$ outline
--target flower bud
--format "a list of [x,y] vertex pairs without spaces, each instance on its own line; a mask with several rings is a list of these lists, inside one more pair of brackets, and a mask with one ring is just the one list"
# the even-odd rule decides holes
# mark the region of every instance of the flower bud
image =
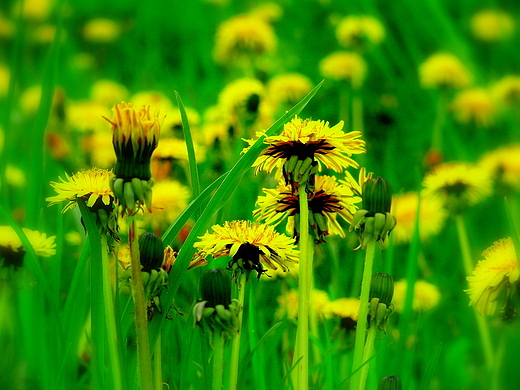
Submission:
[[372,215],[378,213],[384,214],[391,211],[392,191],[388,181],[380,177],[377,178],[368,180],[364,183],[362,191],[362,209],[367,210]]
[[140,262],[143,268],[142,271],[150,272],[152,270],[161,268],[163,262],[164,256],[164,245],[161,239],[153,234],[145,233],[139,237],[139,244]]
[[369,300],[372,300],[374,298],[378,298],[380,303],[382,303],[388,306],[391,304],[394,292],[394,286],[393,279],[391,275],[377,272],[372,277],[370,292],[370,296]]
[[212,269],[203,274],[201,282],[201,291],[202,299],[207,302],[205,307],[215,307],[218,305],[222,305],[227,309],[231,303],[231,280],[225,269]]
[[399,378],[395,376],[390,376],[382,378],[378,386],[378,390],[402,390],[402,386],[401,382]]

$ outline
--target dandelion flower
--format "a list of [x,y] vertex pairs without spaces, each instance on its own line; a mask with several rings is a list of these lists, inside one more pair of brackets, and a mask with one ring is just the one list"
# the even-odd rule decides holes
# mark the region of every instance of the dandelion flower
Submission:
[[498,188],[512,191],[516,191],[520,190],[520,144],[510,144],[489,152],[482,156],[478,164],[479,167],[486,172],[490,177],[496,181]]
[[287,263],[298,263],[299,253],[295,246],[294,239],[276,232],[273,226],[245,221],[225,222],[223,226],[215,224],[212,228],[214,233],[207,233],[193,246],[199,250],[197,258],[205,258],[210,254],[214,258],[228,256],[232,258],[229,263],[229,268],[233,269],[234,277],[238,271],[248,274],[253,270],[257,272],[258,278],[269,269],[275,270],[279,267],[286,272],[288,268]]
[[458,163],[452,162],[437,165],[431,172],[427,174],[423,181],[424,193],[425,197],[435,197],[441,200],[449,212],[457,214],[462,212],[468,207],[476,204],[480,202],[491,194],[491,181],[485,171],[474,165],[467,163]]
[[[292,289],[287,291],[278,298],[279,307],[275,316],[280,319],[286,317],[293,320],[297,319],[298,315],[298,292]],[[330,303],[330,299],[326,291],[315,289],[310,293],[311,305],[315,312],[318,319],[326,318],[328,315],[328,308]]]
[[25,172],[21,169],[11,164],[7,164],[5,171],[6,182],[10,185],[14,187],[20,188],[25,186],[27,182]]
[[[440,300],[441,296],[440,292],[437,286],[420,279],[415,282],[414,289],[414,294],[412,306],[413,310],[418,311],[427,311],[437,306]],[[393,302],[395,310],[400,313],[403,311],[405,298],[406,294],[407,284],[406,280],[403,279],[394,283],[394,293],[392,302]]]
[[492,89],[492,93],[496,100],[502,104],[506,106],[520,106],[520,76],[513,75],[509,75],[502,78],[493,85]]
[[145,91],[141,91],[131,96],[130,101],[133,105],[137,107],[146,106],[153,106],[158,110],[162,112],[167,112],[174,111],[174,106],[170,99],[160,91],[152,90]]
[[470,73],[458,58],[451,54],[441,52],[432,55],[424,62],[419,66],[419,72],[421,85],[425,88],[463,88],[469,86],[472,80]]
[[0,64],[0,98],[2,98],[6,96],[8,92],[10,80],[10,69],[6,66],[4,64]]
[[257,6],[249,12],[249,15],[263,20],[268,23],[271,23],[277,21],[281,18],[283,14],[283,10],[281,6],[274,2],[267,2]]
[[355,325],[357,324],[358,316],[360,305],[360,300],[355,298],[340,298],[335,300],[328,303],[325,308],[325,312],[327,313],[327,316],[333,317],[337,317],[341,319],[341,326],[346,329],[352,330],[355,329]]
[[218,98],[220,107],[227,112],[232,113],[246,112],[252,114],[257,114],[261,99],[264,93],[264,86],[259,80],[252,78],[241,78],[230,83],[223,89]]
[[102,118],[110,116],[110,109],[105,104],[95,101],[88,100],[86,101],[72,102],[67,106],[66,117],[68,123],[73,129],[84,132],[91,131],[98,132],[106,129],[106,123]]
[[466,277],[469,283],[469,289],[465,291],[470,295],[470,305],[474,305],[479,315],[494,315],[499,308],[507,316],[509,316],[511,287],[514,287],[519,278],[518,260],[516,256],[515,249],[511,238],[505,238],[497,241],[482,253],[483,259],[479,261],[471,276]]
[[342,46],[349,47],[356,49],[362,49],[368,44],[379,44],[384,39],[385,31],[383,26],[380,21],[373,17],[369,16],[348,16],[341,20],[336,30],[336,37],[338,41]]
[[486,90],[482,88],[473,88],[460,92],[456,97],[451,106],[457,120],[462,123],[467,123],[471,122],[477,125],[486,127],[492,124],[494,115],[496,114],[496,107],[493,99],[490,93]]
[[112,106],[117,103],[124,101],[128,98],[128,91],[126,87],[112,80],[106,79],[100,79],[95,82],[92,86],[90,92],[91,99],[97,102],[101,103],[107,106]]
[[[15,268],[21,267],[23,263],[23,258],[26,252],[20,239],[13,228],[10,226],[0,226],[0,261],[2,261],[2,266],[5,267],[13,266]],[[56,236],[48,236],[44,233],[24,228],[22,229],[28,240],[37,255],[45,257],[50,257],[56,253],[56,242],[55,244]]]
[[286,74],[282,74],[274,77],[267,84],[268,97],[275,105],[286,104],[291,106],[295,104],[308,94],[312,88],[312,83],[308,77],[298,73],[290,73]]
[[508,14],[501,11],[487,10],[483,10],[474,15],[471,20],[471,29],[474,36],[482,41],[491,42],[499,41],[509,37],[513,34],[515,27],[513,18]]
[[99,19],[93,19],[87,22],[83,27],[82,35],[85,40],[90,42],[97,43],[110,43],[118,39],[121,33],[121,28],[119,24],[113,20],[109,19],[97,18]]
[[358,54],[349,52],[339,51],[330,54],[322,60],[320,61],[319,66],[320,74],[324,77],[339,81],[344,80],[349,82],[353,88],[360,88],[363,83],[366,73],[366,64],[362,57]]

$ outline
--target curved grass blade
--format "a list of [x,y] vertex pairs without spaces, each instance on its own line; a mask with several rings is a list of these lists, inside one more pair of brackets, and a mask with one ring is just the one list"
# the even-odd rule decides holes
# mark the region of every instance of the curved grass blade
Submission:
[[442,348],[442,342],[435,349],[432,355],[429,360],[426,370],[423,376],[419,390],[430,390],[431,381],[439,360]]

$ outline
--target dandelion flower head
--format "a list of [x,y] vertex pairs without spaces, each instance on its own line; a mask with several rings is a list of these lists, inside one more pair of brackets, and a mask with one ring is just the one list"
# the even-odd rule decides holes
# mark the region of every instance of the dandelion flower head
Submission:
[[338,51],[330,54],[319,62],[319,66],[320,74],[324,77],[337,81],[344,80],[350,82],[353,88],[359,88],[362,86],[366,73],[366,63],[360,55],[356,53],[342,51]]
[[109,43],[113,42],[118,39],[121,33],[121,27],[118,23],[111,19],[97,18],[88,21],[83,27],[83,32],[82,30],[83,37],[86,41],[96,43]]
[[459,59],[455,56],[448,53],[441,52],[432,55],[423,62],[419,68],[419,73],[421,85],[426,88],[463,88],[469,86],[472,81],[471,75]]
[[95,82],[92,86],[90,91],[90,95],[91,99],[95,101],[103,104],[110,107],[121,101],[126,101],[129,95],[127,88],[123,85],[112,80],[106,79],[100,79]]
[[[16,268],[22,266],[23,256],[26,251],[23,247],[22,242],[14,230],[11,226],[0,226],[0,258],[4,261],[3,266],[13,265]],[[45,257],[50,257],[56,253],[55,244],[56,236],[48,236],[44,233],[24,228],[23,231],[32,247],[37,255]]]
[[98,132],[106,130],[106,123],[102,118],[110,116],[110,109],[103,103],[92,100],[84,100],[86,101],[71,102],[68,104],[66,114],[67,122],[74,130],[84,132],[91,131]]
[[474,15],[471,20],[471,29],[474,36],[482,41],[491,42],[499,41],[509,37],[513,34],[515,27],[513,18],[505,12],[492,10],[483,10]]
[[265,91],[265,87],[259,80],[252,78],[241,78],[229,83],[218,96],[219,106],[224,110],[231,114],[242,111],[254,114],[258,112],[260,102]]
[[492,88],[492,93],[496,100],[500,103],[505,106],[520,106],[520,76],[514,75],[509,75],[502,78],[495,83]]
[[[427,311],[437,306],[441,298],[441,294],[437,286],[420,279],[415,282],[414,289],[414,296],[412,306],[414,311]],[[402,313],[404,306],[404,302],[406,294],[407,284],[406,280],[402,279],[394,283],[394,293],[392,301],[397,312]]]
[[294,105],[309,93],[312,88],[312,84],[310,80],[307,76],[297,73],[289,73],[287,74],[281,74],[274,77],[267,83],[267,93],[269,98],[275,105],[284,104]]
[[472,88],[460,92],[455,98],[451,105],[453,111],[457,120],[462,123],[473,123],[477,125],[486,127],[491,125],[496,111],[496,106],[490,92],[482,88]]
[[[279,307],[275,316],[280,319],[286,317],[295,320],[298,316],[298,292],[292,289],[287,291],[278,298]],[[322,319],[328,316],[327,310],[330,302],[330,299],[326,291],[315,289],[311,291],[310,297],[311,301],[311,306],[314,310],[318,319]]]
[[363,48],[368,44],[378,44],[385,38],[385,31],[383,26],[379,20],[370,16],[349,16],[342,19],[339,23],[336,29],[336,37],[339,43],[343,46],[356,49]]
[[488,173],[490,177],[494,180],[499,188],[504,185],[515,191],[520,191],[520,144],[510,144],[491,151],[483,155],[478,164],[481,169]]

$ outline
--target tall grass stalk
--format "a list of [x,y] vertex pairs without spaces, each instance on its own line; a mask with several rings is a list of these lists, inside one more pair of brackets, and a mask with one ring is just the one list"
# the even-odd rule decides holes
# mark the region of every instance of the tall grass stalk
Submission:
[[241,273],[239,278],[238,285],[238,306],[239,310],[238,319],[238,333],[233,339],[232,343],[232,347],[230,369],[230,373],[229,390],[236,390],[237,388],[238,377],[239,361],[240,351],[241,335],[243,332],[242,325],[243,313],[244,309],[245,291],[246,287],[247,277],[246,273]]
[[221,390],[222,388],[223,371],[224,351],[224,339],[222,333],[220,329],[214,329],[213,332],[213,338],[212,342],[213,352],[213,359],[212,382],[212,390]]

